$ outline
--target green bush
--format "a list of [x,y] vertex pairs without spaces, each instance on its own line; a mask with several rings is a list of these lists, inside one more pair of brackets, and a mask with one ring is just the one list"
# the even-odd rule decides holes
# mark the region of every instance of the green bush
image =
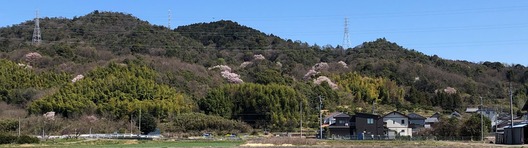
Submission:
[[38,143],[39,141],[39,139],[38,138],[25,135],[23,135],[19,137],[12,135],[10,135],[0,134],[0,144],[13,144],[11,143],[23,144]]
[[243,122],[239,121],[231,120],[223,118],[219,116],[210,115],[206,115],[201,113],[184,113],[186,114],[181,114],[177,116],[174,120],[174,132],[184,132],[188,133],[199,132],[227,133],[247,133],[251,132],[252,128],[247,124]]
[[18,137],[16,141],[17,144],[26,144],[35,143],[39,143],[39,139],[36,137],[26,136],[28,135],[23,135],[19,137]]
[[6,119],[8,120],[0,120],[0,132],[4,133],[7,132],[12,131],[16,131],[18,128],[18,122],[14,120]]
[[16,136],[8,135],[0,134],[0,144],[10,144],[14,142],[15,142],[16,138]]

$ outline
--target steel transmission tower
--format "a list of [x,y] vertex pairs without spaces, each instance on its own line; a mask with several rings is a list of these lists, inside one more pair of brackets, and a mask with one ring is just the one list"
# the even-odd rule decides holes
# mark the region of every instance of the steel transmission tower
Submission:
[[344,26],[344,30],[343,45],[342,45],[344,49],[346,49],[350,48],[349,30],[348,29],[348,18],[345,18]]
[[32,43],[35,45],[36,45],[40,44],[41,40],[41,35],[39,23],[39,13],[40,12],[36,11],[36,18],[34,19],[35,23],[33,35],[32,39]]
[[173,30],[171,28],[171,11],[169,8],[168,13],[168,26],[169,30]]

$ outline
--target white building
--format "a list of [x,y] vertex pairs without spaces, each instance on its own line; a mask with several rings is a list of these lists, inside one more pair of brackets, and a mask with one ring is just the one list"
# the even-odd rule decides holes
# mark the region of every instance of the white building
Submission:
[[397,136],[412,136],[412,128],[409,128],[409,117],[402,113],[395,111],[392,112],[383,116],[383,120],[385,125],[388,130],[387,135],[389,139],[393,139]]

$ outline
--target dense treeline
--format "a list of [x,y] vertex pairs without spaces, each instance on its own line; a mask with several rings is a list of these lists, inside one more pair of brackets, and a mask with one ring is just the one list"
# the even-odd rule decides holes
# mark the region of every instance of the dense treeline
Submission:
[[[199,100],[200,109],[204,111],[207,114],[216,115],[231,119],[241,120],[254,125],[259,128],[266,128],[276,130],[288,130],[288,128],[292,129],[298,125],[301,116],[299,111],[301,107],[306,111],[308,102],[306,97],[290,87],[276,84],[264,85],[249,83],[238,85],[226,85],[216,89],[211,90],[205,98]],[[304,104],[301,106],[300,103]]]
[[30,113],[44,113],[50,111],[54,111],[61,114],[66,117],[83,113],[92,114],[96,113],[117,118],[121,118],[137,112],[141,109],[157,117],[165,117],[174,115],[179,113],[192,111],[195,106],[192,100],[184,94],[179,93],[175,90],[165,85],[160,85],[155,82],[156,76],[156,72],[145,66],[137,65],[132,61],[122,65],[113,63],[104,68],[99,68],[94,70],[88,74],[82,79],[75,82],[66,84],[54,94],[33,102],[28,109]]
[[26,64],[18,64],[4,59],[0,59],[0,99],[8,103],[14,104],[18,104],[24,106],[28,102],[33,100],[40,96],[39,94],[45,94],[47,89],[65,84],[69,79],[69,75],[64,73],[44,72],[39,72],[31,68]]
[[252,131],[252,127],[242,121],[230,120],[217,116],[211,115],[207,115],[200,113],[184,113],[174,118],[174,122],[171,129],[166,129],[171,132],[175,132],[192,133],[201,134],[209,132],[220,135],[230,133],[248,133]]
[[480,115],[476,114],[471,115],[466,118],[455,118],[457,117],[450,118],[442,117],[439,122],[435,125],[434,129],[425,129],[418,132],[416,136],[428,136],[435,135],[438,139],[443,140],[463,139],[466,140],[480,140],[481,136],[481,132],[488,133],[492,131],[491,122],[489,118],[483,118],[482,122],[483,122],[484,127],[481,127],[481,120]]

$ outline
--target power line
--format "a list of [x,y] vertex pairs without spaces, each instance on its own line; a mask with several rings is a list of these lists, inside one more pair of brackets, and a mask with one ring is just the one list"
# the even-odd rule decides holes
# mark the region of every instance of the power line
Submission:
[[[500,24],[496,25],[492,25],[470,26],[454,26],[442,27],[420,28],[401,28],[385,29],[365,30],[361,30],[351,32],[357,34],[378,34],[382,33],[386,34],[391,33],[404,33],[427,32],[435,32],[458,31],[484,30],[497,29],[506,29],[527,28],[528,24]],[[254,35],[251,33],[260,33],[267,34],[259,30],[249,31],[238,31],[234,30],[232,31],[226,30],[221,30],[224,32],[229,32],[227,33],[216,32],[202,31],[182,31],[168,32],[171,33],[191,33],[195,34],[197,33],[202,34],[213,35],[234,35],[232,34],[241,35]],[[147,30],[106,30],[98,29],[100,30],[90,29],[86,29],[88,33],[92,32],[115,33],[127,32],[140,33],[153,33]],[[309,32],[303,31],[301,32],[283,32],[280,34],[293,35],[318,35],[331,34],[338,33],[335,31]],[[43,27],[46,29],[85,29],[83,28],[77,28],[69,27],[71,28],[57,27]],[[159,33],[168,33],[166,32],[156,32]]]
[[[517,6],[493,7],[474,8],[460,9],[454,9],[450,10],[446,9],[438,10],[412,11],[391,11],[383,13],[358,13],[352,14],[356,18],[365,18],[380,17],[403,16],[411,16],[444,15],[458,15],[462,14],[483,13],[488,13],[505,12],[512,11],[527,10],[528,6],[519,5]],[[218,18],[229,18],[236,17],[237,19],[248,20],[252,20],[267,21],[264,19],[278,19],[291,20],[294,18],[311,20],[316,19],[325,19],[332,18],[330,19],[343,18],[345,15],[298,15],[294,16],[292,15],[288,16],[284,15],[278,16],[256,16],[248,17],[226,16],[195,16],[191,17],[185,16],[179,17],[177,18],[184,19],[209,19],[213,17]],[[151,15],[147,18],[162,19],[166,19],[166,16],[155,15]],[[63,14],[63,12],[55,11],[47,11],[57,14]],[[107,17],[102,15],[97,16],[100,17]]]

